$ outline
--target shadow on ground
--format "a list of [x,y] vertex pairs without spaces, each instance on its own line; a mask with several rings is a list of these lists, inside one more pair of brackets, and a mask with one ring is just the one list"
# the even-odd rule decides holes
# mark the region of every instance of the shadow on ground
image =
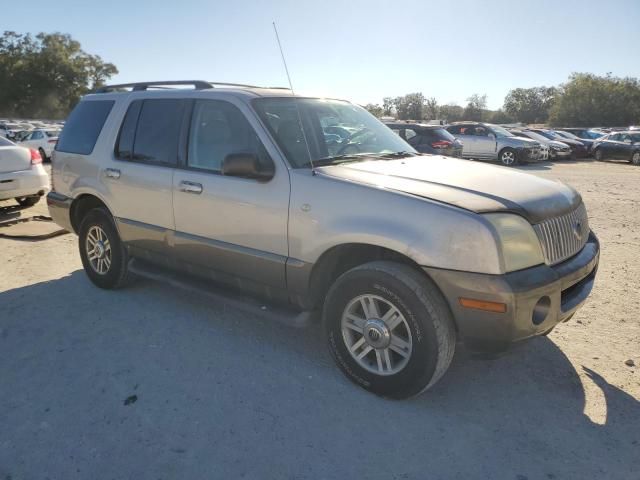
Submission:
[[489,478],[493,479],[638,478],[640,446],[639,402],[592,371],[585,371],[605,397],[607,416],[601,425],[584,416],[585,393],[577,371],[549,338],[536,338],[505,357],[491,361],[473,360],[460,350],[447,376],[430,392],[408,401],[390,401],[373,396],[347,382],[333,365],[316,326],[305,330],[291,329],[163,285],[141,280],[121,291],[102,291],[92,286],[80,270],[62,278],[0,293],[0,383],[0,479],[65,478],[197,479],[202,478]]

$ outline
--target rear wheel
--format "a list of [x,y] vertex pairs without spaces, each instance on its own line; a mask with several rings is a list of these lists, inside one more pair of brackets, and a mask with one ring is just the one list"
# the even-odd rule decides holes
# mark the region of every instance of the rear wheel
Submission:
[[26,207],[30,207],[38,203],[40,199],[40,196],[36,195],[35,196],[19,197],[15,199],[18,203],[21,206]]
[[640,151],[635,151],[637,152],[634,152],[631,158],[631,163],[634,165],[640,165]]
[[502,165],[507,166],[515,166],[518,162],[517,155],[515,150],[510,148],[504,148],[499,155],[499,160]]
[[325,330],[330,350],[338,366],[351,381],[376,394],[393,398],[406,398],[420,393],[435,384],[448,368],[454,353],[456,337],[452,317],[447,304],[435,285],[430,280],[410,266],[388,261],[378,261],[359,266],[347,272],[337,279],[327,295],[323,314]]
[[128,276],[128,254],[120,239],[112,217],[104,208],[95,208],[87,213],[81,223],[79,231],[79,249],[82,262],[87,275],[94,284],[101,288],[110,289],[121,287],[126,283]]

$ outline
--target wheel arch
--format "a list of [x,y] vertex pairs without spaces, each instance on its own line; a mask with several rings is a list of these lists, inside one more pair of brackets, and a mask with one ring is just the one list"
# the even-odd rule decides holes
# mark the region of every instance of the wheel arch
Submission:
[[308,280],[308,306],[312,309],[320,308],[329,289],[336,279],[349,270],[356,267],[370,262],[382,260],[392,261],[409,266],[440,289],[424,270],[415,261],[405,254],[389,248],[365,243],[346,243],[334,246],[322,253],[317,262],[313,264]]
[[89,193],[83,193],[74,199],[71,205],[69,214],[72,227],[75,233],[77,234],[82,220],[89,211],[95,208],[105,208],[111,215],[111,212],[107,205],[98,197]]

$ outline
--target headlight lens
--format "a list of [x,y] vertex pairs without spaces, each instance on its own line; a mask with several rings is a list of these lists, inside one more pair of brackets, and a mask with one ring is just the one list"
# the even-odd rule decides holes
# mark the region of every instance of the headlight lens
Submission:
[[520,216],[513,214],[488,214],[484,216],[495,228],[499,238],[506,272],[515,271],[544,263],[544,259],[539,239],[530,223]]

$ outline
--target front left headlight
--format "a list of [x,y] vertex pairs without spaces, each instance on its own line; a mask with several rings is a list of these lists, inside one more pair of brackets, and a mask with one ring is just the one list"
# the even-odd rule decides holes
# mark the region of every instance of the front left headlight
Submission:
[[544,263],[544,258],[539,240],[531,224],[521,216],[513,214],[486,214],[485,217],[493,226],[496,230],[499,241],[506,273],[530,267]]

